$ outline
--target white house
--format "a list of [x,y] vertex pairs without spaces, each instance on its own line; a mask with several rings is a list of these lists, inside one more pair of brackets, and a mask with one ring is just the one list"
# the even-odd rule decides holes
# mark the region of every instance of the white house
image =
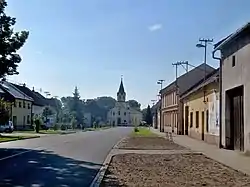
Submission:
[[142,113],[139,111],[130,107],[126,102],[126,93],[124,89],[123,82],[123,80],[121,80],[120,86],[118,91],[117,94],[117,101],[114,108],[113,108],[108,112],[108,116],[107,116],[109,124],[115,126],[139,126],[139,125],[142,120]]

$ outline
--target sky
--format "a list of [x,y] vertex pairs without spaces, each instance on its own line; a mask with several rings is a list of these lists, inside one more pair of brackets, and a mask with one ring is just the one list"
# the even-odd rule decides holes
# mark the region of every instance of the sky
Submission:
[[[88,99],[103,96],[111,96],[115,98],[120,83],[121,75],[123,76],[124,84],[128,99],[134,99],[138,101],[145,107],[156,99],[160,86],[156,84],[158,79],[165,79],[164,87],[175,80],[175,69],[171,64],[180,61],[186,61],[195,66],[201,64],[204,59],[204,49],[195,47],[200,38],[214,38],[214,43],[233,32],[250,20],[250,0],[208,0],[204,1],[198,0],[70,0],[8,0],[7,14],[17,18],[17,22],[14,31],[27,30],[31,33],[24,46],[19,52],[22,58],[18,68],[19,74],[7,78],[13,82],[24,83],[30,87],[34,86],[36,90],[49,91],[52,96],[71,96],[75,86],[78,87],[82,99]],[[218,67],[218,62],[211,58],[212,45],[209,45],[207,63],[214,67]],[[178,76],[185,70],[180,66]]]

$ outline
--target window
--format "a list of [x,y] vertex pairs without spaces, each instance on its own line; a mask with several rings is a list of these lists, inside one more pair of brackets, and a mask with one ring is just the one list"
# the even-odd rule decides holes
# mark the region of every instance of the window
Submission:
[[199,128],[199,111],[196,111],[196,128]]
[[126,112],[124,112],[124,116],[126,116]]
[[19,102],[19,106],[21,109],[22,105],[21,102]]
[[190,115],[190,128],[194,127],[193,126],[193,112],[191,112]]
[[27,119],[27,124],[30,124],[30,116],[28,114]]
[[233,55],[232,58],[232,67],[234,67],[236,62],[235,55]]
[[120,115],[120,111],[118,111],[118,115]]
[[27,107],[26,106],[26,104],[24,100],[23,102],[23,108]]
[[113,112],[113,116],[115,116],[115,112]]
[[15,100],[14,103],[14,107],[16,107],[17,106]]
[[28,109],[30,109],[30,103],[28,103]]

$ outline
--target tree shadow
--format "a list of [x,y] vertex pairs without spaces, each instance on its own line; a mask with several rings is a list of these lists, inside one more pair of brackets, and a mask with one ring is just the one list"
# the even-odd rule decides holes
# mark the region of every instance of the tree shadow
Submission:
[[[53,153],[53,152],[41,150],[21,149],[0,149],[0,186],[13,187],[58,187],[56,186],[64,187],[68,187],[89,186],[99,170],[102,165],[94,163],[76,160],[69,158],[64,157]],[[14,154],[18,154],[23,152],[27,152],[26,153],[11,157]],[[6,159],[2,159],[2,158],[10,157]]]

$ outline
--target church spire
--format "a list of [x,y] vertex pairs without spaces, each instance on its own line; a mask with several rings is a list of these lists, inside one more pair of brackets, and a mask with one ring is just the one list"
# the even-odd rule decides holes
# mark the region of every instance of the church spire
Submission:
[[123,79],[121,76],[121,81],[118,92],[117,93],[117,101],[125,102],[125,99],[126,95],[125,90],[123,84]]

